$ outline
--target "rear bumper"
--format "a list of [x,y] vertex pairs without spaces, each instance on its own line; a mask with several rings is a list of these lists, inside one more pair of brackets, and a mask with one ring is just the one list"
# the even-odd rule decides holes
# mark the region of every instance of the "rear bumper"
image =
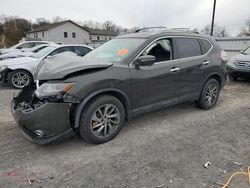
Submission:
[[70,137],[74,135],[74,132],[71,126],[69,118],[69,114],[70,104],[68,103],[52,103],[48,102],[33,104],[32,105],[28,102],[31,98],[33,87],[26,87],[21,91],[17,97],[14,97],[11,103],[11,110],[14,118],[18,125],[18,127],[23,135],[29,140],[38,144],[45,144],[61,139],[65,139]]

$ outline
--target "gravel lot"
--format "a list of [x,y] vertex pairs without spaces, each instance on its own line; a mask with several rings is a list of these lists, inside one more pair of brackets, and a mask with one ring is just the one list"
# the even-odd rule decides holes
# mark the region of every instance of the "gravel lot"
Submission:
[[[0,89],[0,187],[89,187],[93,188],[106,187],[119,187],[152,188],[161,187],[178,188],[221,187],[216,183],[225,183],[231,174],[237,171],[246,170],[250,162],[250,82],[229,82],[222,91],[217,107],[208,111],[198,109],[190,102],[140,116],[127,123],[119,135],[115,139],[108,143],[100,145],[90,145],[80,138],[73,138],[56,145],[41,146],[28,142],[17,130],[9,109],[9,102],[15,90],[5,87]],[[234,179],[231,187],[243,188],[250,187],[245,176]],[[208,160],[212,165],[205,169],[204,165]],[[36,179],[30,186],[27,179]],[[243,163],[241,166],[234,164],[233,161]]]

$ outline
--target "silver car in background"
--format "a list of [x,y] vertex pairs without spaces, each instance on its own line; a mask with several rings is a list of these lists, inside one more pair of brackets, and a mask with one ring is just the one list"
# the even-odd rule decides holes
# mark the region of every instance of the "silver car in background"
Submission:
[[92,50],[92,48],[88,46],[84,45],[50,45],[31,56],[14,58],[15,59],[8,59],[0,61],[0,83],[2,84],[6,82],[7,82],[10,87],[21,89],[25,86],[32,84],[34,81],[34,75],[37,68],[40,63],[45,59],[55,55],[58,54],[65,52],[71,52],[79,56],[83,56]]
[[233,81],[237,81],[240,78],[250,78],[250,46],[244,50],[240,52],[240,54],[233,56],[227,64],[228,73],[229,79]]
[[25,42],[21,42],[9,48],[6,48],[0,49],[0,55],[3,54],[11,52],[13,52],[17,51],[21,49],[27,49],[43,44],[54,44],[56,43],[45,41],[23,41]]
[[5,53],[1,55],[0,56],[0,61],[3,60],[14,58],[29,56],[31,56],[38,52],[46,47],[47,47],[51,44],[41,44],[43,45],[39,45],[31,48],[20,49],[6,53]]

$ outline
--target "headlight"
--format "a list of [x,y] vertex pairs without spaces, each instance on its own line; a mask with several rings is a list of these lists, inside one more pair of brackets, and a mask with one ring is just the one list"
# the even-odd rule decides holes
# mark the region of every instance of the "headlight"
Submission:
[[1,72],[7,68],[9,67],[5,65],[1,65],[3,66],[0,66],[0,72]]
[[54,96],[66,93],[69,90],[73,87],[74,83],[46,83],[37,88],[37,90],[35,92],[36,96],[39,97],[43,97]]

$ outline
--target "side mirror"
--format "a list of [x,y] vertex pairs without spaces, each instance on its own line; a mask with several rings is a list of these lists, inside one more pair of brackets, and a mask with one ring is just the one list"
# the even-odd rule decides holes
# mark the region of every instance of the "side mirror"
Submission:
[[144,56],[140,56],[136,61],[136,63],[137,67],[142,66],[152,66],[156,61],[156,60],[155,56],[150,55],[146,55]]
[[243,54],[243,50],[242,49],[239,53]]

